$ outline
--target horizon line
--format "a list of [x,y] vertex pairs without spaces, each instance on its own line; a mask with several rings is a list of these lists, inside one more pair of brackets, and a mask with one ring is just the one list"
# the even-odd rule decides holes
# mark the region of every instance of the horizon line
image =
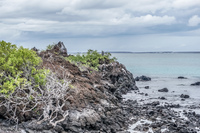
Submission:
[[[126,51],[105,51],[103,52],[116,53],[200,53],[200,51],[153,51],[147,52],[141,51],[143,52],[139,51],[141,52]],[[88,53],[86,52],[68,52],[71,53]]]

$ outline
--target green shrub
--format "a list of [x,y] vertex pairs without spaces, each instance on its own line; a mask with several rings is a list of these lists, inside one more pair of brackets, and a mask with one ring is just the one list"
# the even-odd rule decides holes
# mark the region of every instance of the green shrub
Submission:
[[43,69],[38,69],[38,67],[42,61],[40,57],[37,56],[36,52],[22,47],[17,48],[17,46],[10,43],[8,43],[4,41],[0,41],[0,93],[2,93],[8,95],[14,92],[17,86],[18,87],[23,87],[27,84],[40,85],[44,85],[45,83],[45,77],[47,70]]
[[71,62],[76,62],[76,63],[78,62],[88,66],[96,70],[98,70],[98,67],[100,64],[107,63],[107,64],[112,62],[116,60],[116,58],[115,57],[111,58],[111,54],[110,53],[106,53],[103,55],[97,52],[97,50],[94,50],[96,51],[90,49],[87,53],[82,55],[78,54],[74,56],[71,56],[67,57],[67,61],[68,60]]
[[46,48],[47,50],[51,50],[55,45],[56,44],[49,44]]

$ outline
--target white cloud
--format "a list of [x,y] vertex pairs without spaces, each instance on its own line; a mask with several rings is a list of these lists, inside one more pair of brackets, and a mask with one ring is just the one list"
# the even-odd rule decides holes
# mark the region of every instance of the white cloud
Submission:
[[127,24],[135,26],[145,26],[145,27],[156,25],[163,25],[161,24],[167,25],[171,24],[176,22],[176,21],[175,17],[171,16],[168,16],[166,15],[162,17],[160,16],[153,16],[149,14],[148,15],[137,17],[132,17],[129,15],[124,15],[122,18],[116,19],[113,20],[113,23],[122,24]]
[[198,26],[200,23],[200,17],[197,15],[195,15],[189,19],[188,24],[190,26]]
[[[3,22],[6,23],[1,26],[3,27],[10,31],[27,32],[37,32],[52,33],[56,34],[67,33],[71,35],[71,36],[84,35],[97,36],[119,34],[125,33],[132,27],[146,27],[158,25],[169,25],[175,23],[176,21],[175,17],[167,16],[161,16],[163,17],[157,16],[148,15],[137,17],[133,17],[129,14],[118,14],[118,16],[123,15],[119,18],[115,18],[114,16],[110,17],[112,18],[106,17],[100,20],[93,19],[95,20],[81,21],[74,21],[70,22],[66,21],[62,22],[54,20],[55,21],[51,20],[29,19],[6,19],[4,20],[0,19],[0,21],[5,21]],[[12,32],[8,32],[11,33],[12,35]]]
[[174,0],[173,2],[173,6],[174,8],[183,9],[187,9],[192,7],[196,7],[195,6],[199,8],[200,4],[200,0]]

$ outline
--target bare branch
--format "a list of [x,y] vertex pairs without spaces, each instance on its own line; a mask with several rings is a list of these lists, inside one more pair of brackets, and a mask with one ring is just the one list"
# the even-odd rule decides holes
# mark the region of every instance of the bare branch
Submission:
[[[25,83],[24,88],[20,88],[20,86],[15,89],[14,93],[7,97],[6,95],[2,94],[0,94],[0,98],[4,100],[0,100],[0,108],[4,107],[5,109],[6,107],[6,113],[3,115],[8,119],[16,123],[20,122],[21,117],[27,112],[34,112],[34,109],[38,109],[42,110],[42,114],[41,111],[38,117],[38,123],[42,122],[47,121],[55,127],[58,123],[63,121],[68,115],[68,110],[62,110],[65,105],[65,101],[66,101],[65,97],[69,88],[69,85],[70,81],[66,78],[67,76],[61,81],[60,81],[55,73],[51,72],[47,75],[46,80],[46,85],[42,87],[40,86],[36,88],[34,87],[35,85],[26,84]],[[27,70],[26,72],[31,72]],[[26,69],[26,67],[23,68]]]

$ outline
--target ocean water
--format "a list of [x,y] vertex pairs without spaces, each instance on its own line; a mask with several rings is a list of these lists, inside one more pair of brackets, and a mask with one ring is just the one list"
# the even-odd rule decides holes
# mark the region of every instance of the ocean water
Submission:
[[[155,101],[160,101],[161,104],[167,104],[165,103],[174,104],[179,104],[181,108],[174,108],[175,111],[179,112],[182,119],[187,119],[183,114],[183,110],[190,110],[194,111],[198,114],[200,114],[200,86],[191,86],[191,84],[196,82],[200,82],[200,54],[196,53],[137,53],[139,54],[131,53],[113,53],[112,55],[116,57],[120,63],[124,64],[128,70],[132,73],[134,77],[144,75],[152,78],[152,80],[147,82],[138,81],[136,84],[138,87],[140,92],[138,93],[132,92],[127,94],[123,96],[125,99],[129,99],[136,100],[141,104]],[[133,133],[139,133],[138,131],[134,131],[134,128],[141,122],[139,121],[132,125],[131,125],[129,130]],[[165,93],[166,92],[158,92],[159,89],[166,88],[164,87],[168,88],[169,92]],[[191,97],[183,100],[180,96],[182,94],[186,94]],[[188,79],[178,79],[179,76],[183,76]],[[168,100],[162,100],[158,97],[164,97]],[[149,86],[149,89],[145,89],[144,86]],[[153,131],[149,130],[150,133],[153,133]],[[148,96],[144,96],[147,92]]]
[[135,75],[133,76],[147,75],[151,77],[151,76],[168,77],[185,76],[192,77],[196,77],[200,78],[200,54],[196,53],[140,53],[136,54],[132,53],[113,53],[112,55],[116,57],[120,63],[123,63],[127,68],[130,71]]
[[[185,108],[189,106],[196,105],[200,105],[200,86],[191,86],[191,84],[200,81],[200,54],[196,53],[136,53],[138,54],[132,53],[113,53],[112,55],[116,57],[119,62],[125,65],[128,70],[132,73],[134,77],[143,75],[148,76],[152,78],[152,80],[147,82],[136,82],[136,84],[139,88],[142,93],[148,93],[148,96],[140,95],[134,93],[130,93],[124,96],[125,98],[132,99],[142,99],[148,101],[157,100],[158,97],[166,97],[169,102],[175,104],[179,104]],[[181,94],[186,94],[190,96],[190,98],[183,101],[180,97]],[[166,88],[170,89],[168,93],[164,93],[158,92],[158,89]],[[183,76],[188,79],[178,79],[178,76]],[[151,89],[145,89],[144,86],[149,86]]]

